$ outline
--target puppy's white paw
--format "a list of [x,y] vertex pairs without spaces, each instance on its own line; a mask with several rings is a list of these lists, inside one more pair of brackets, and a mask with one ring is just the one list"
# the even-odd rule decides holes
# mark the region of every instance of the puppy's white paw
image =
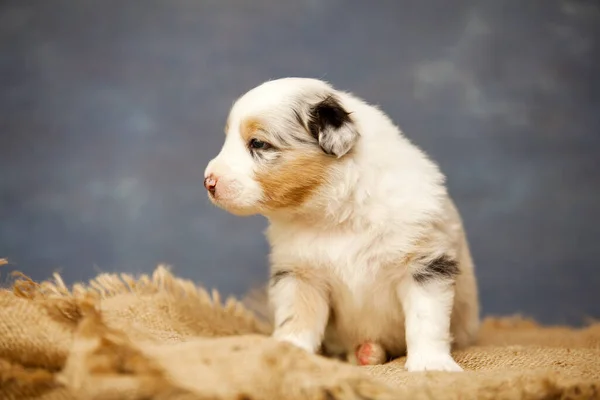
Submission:
[[290,333],[284,334],[276,332],[273,334],[273,338],[279,341],[283,342],[287,342],[306,351],[310,353],[315,353],[317,345],[311,334],[307,333],[303,333],[291,334]]
[[463,370],[454,360],[450,354],[444,353],[421,352],[419,353],[414,353],[408,356],[405,368],[409,371],[413,372],[424,371],[440,371],[459,372]]

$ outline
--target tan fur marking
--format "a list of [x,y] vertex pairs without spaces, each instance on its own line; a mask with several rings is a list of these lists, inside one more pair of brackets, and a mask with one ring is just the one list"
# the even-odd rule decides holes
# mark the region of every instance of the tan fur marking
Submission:
[[283,154],[277,165],[270,167],[266,170],[257,172],[255,178],[262,188],[265,195],[263,205],[270,209],[276,209],[301,206],[312,193],[325,183],[333,160],[325,155],[317,152],[299,152],[291,151],[287,154]]
[[247,118],[242,121],[240,125],[240,134],[244,142],[247,143],[250,139],[255,138],[260,134],[260,132],[264,130],[264,125],[259,119],[251,117],[252,118]]

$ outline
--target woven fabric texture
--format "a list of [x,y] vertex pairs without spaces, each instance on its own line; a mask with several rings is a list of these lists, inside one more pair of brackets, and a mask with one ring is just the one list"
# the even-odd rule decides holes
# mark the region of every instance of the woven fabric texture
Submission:
[[466,371],[461,373],[409,373],[404,370],[404,358],[380,366],[359,367],[313,355],[269,338],[270,323],[251,310],[263,307],[258,296],[248,306],[235,299],[221,300],[219,294],[172,275],[167,268],[160,266],[149,276],[102,274],[86,284],[78,284],[68,288],[57,274],[52,280],[36,283],[23,276],[17,278],[11,287],[0,291],[0,399],[176,399],[225,399],[229,400],[318,399],[600,399],[600,324],[596,323],[582,329],[563,327],[543,327],[532,321],[519,318],[489,318],[484,321],[478,345],[453,354]]

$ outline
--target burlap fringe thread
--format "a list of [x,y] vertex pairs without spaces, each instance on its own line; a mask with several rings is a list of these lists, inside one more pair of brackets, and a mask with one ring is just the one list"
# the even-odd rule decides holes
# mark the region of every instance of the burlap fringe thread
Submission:
[[308,399],[312,400],[383,399],[600,399],[597,383],[600,378],[600,324],[581,330],[541,327],[534,322],[520,319],[490,319],[484,322],[479,346],[456,352],[455,357],[467,370],[463,373],[408,373],[403,368],[403,358],[382,366],[362,368],[308,354],[291,346],[270,339],[271,326],[264,311],[265,291],[257,291],[242,302],[234,298],[222,299],[216,290],[208,291],[187,280],[174,277],[166,266],[159,266],[152,275],[101,274],[87,284],[75,284],[70,290],[57,273],[53,280],[37,283],[20,273],[10,289],[0,290],[0,399],[228,399],[234,400]]

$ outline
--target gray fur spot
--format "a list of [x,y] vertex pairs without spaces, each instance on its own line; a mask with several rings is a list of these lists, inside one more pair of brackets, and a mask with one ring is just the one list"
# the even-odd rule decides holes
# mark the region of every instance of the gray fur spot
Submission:
[[428,263],[423,269],[413,274],[413,278],[417,283],[422,284],[434,279],[448,279],[446,280],[454,279],[459,272],[458,263],[453,259],[447,256],[441,256]]

